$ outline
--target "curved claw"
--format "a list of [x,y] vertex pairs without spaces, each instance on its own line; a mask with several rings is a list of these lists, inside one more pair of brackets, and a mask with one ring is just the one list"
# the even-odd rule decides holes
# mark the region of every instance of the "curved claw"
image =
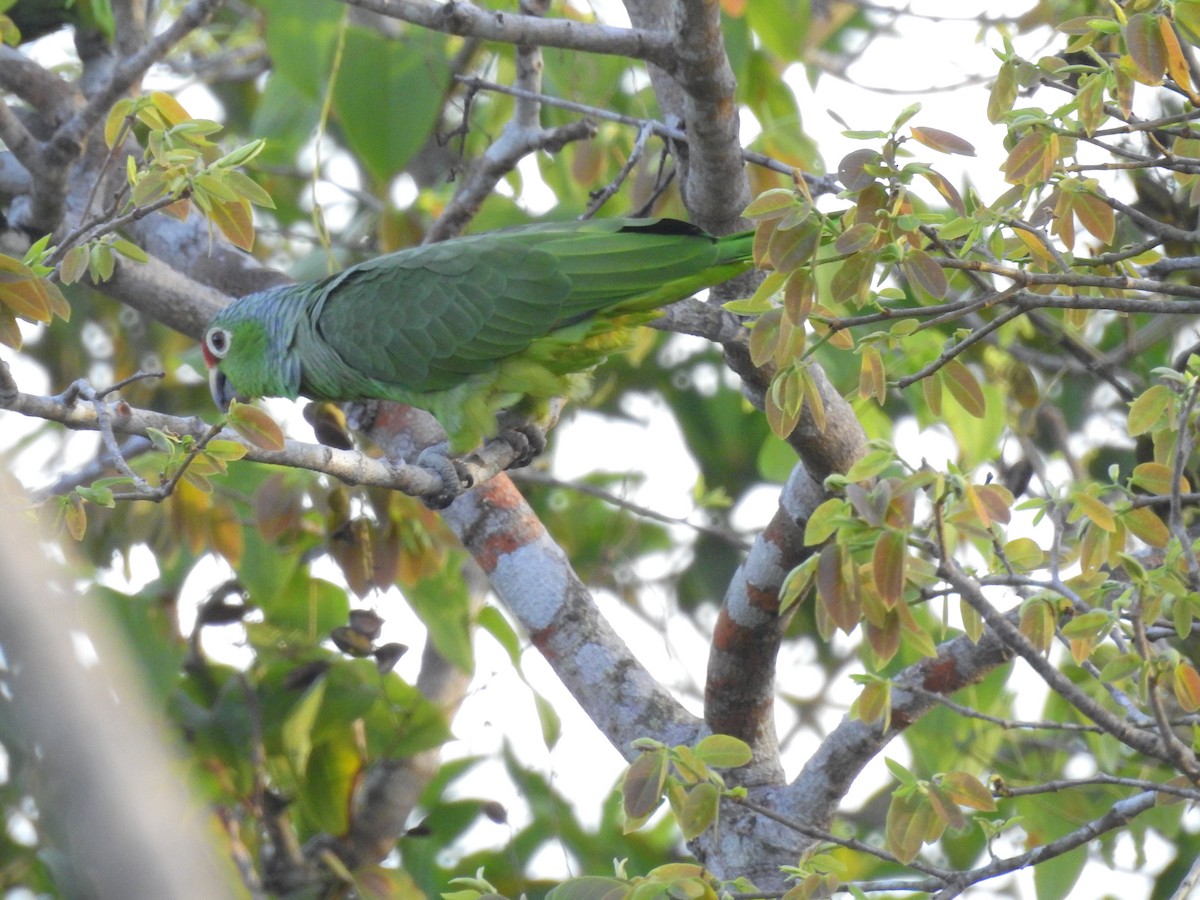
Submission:
[[474,481],[460,461],[449,456],[445,443],[425,448],[417,458],[416,465],[435,473],[442,480],[442,489],[439,493],[423,497],[422,501],[431,509],[445,509],[462,493],[473,486]]
[[508,468],[521,468],[527,466],[546,449],[547,441],[545,432],[535,424],[530,422],[526,422],[512,425],[503,429],[498,436],[503,440],[514,450],[515,458]]

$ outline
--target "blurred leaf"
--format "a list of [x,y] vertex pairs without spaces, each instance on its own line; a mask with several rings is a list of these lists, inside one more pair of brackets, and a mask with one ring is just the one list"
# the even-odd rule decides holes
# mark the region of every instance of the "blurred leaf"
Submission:
[[[378,184],[385,185],[405,167],[411,157],[423,146],[440,110],[443,96],[450,83],[445,38],[432,32],[407,32],[403,39],[389,39],[374,31],[350,25],[346,31],[344,53],[334,92],[334,111],[349,144]],[[379,109],[404,109],[404,115],[379,115]],[[371,84],[371,91],[361,89],[365,84]]]
[[636,821],[645,818],[657,808],[662,798],[668,763],[667,751],[663,749],[642,752],[627,769],[622,782],[622,792],[624,811],[628,819]]
[[734,768],[747,765],[752,759],[750,746],[738,738],[722,734],[713,734],[701,739],[695,747],[696,756],[710,766],[718,768]]
[[720,800],[720,793],[717,787],[709,782],[702,782],[689,789],[679,819],[680,830],[686,840],[691,840],[703,833],[715,822]]
[[952,133],[933,128],[912,126],[909,130],[913,138],[926,146],[943,153],[971,156],[976,156],[975,147],[968,141]]
[[282,430],[264,410],[235,400],[231,403],[228,415],[228,422],[238,433],[248,441],[261,449],[273,452],[282,451],[285,446],[285,439]]

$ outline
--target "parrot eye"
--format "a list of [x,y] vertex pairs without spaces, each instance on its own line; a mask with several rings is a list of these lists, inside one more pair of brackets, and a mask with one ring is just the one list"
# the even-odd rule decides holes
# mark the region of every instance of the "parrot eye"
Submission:
[[225,357],[228,352],[231,341],[231,336],[229,331],[221,328],[214,328],[207,333],[205,339],[205,347],[214,359],[220,360]]

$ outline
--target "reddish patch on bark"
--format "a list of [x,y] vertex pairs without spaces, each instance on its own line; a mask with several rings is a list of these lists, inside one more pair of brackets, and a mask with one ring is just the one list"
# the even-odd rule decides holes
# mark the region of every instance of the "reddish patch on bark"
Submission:
[[746,586],[748,603],[756,609],[772,615],[778,611],[779,603],[779,593],[775,590],[769,590],[760,588],[748,582]]
[[479,565],[490,575],[502,557],[541,539],[544,533],[543,526],[525,503],[524,499],[506,474],[500,474],[476,489],[479,504],[486,509],[479,526],[464,537],[467,547]]
[[552,663],[557,660],[558,655],[553,649],[553,639],[558,629],[557,625],[553,623],[544,628],[530,634],[530,639],[532,643],[548,662]]
[[951,693],[961,687],[961,680],[958,675],[956,663],[952,660],[943,658],[935,660],[927,664],[923,684],[924,689],[940,694],[946,694]]
[[747,630],[738,625],[723,609],[715,626],[712,640],[715,648],[725,652],[735,652],[734,648],[744,643],[750,635]]

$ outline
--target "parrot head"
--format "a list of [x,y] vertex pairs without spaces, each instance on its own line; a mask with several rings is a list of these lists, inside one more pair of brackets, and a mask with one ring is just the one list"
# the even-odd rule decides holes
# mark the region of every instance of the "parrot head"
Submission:
[[299,362],[290,347],[294,327],[283,327],[280,321],[277,291],[269,291],[240,298],[219,312],[208,325],[204,336],[202,348],[209,376],[210,389],[214,400],[222,411],[227,411],[231,402],[266,396],[280,396],[294,399],[299,393],[300,379]]

